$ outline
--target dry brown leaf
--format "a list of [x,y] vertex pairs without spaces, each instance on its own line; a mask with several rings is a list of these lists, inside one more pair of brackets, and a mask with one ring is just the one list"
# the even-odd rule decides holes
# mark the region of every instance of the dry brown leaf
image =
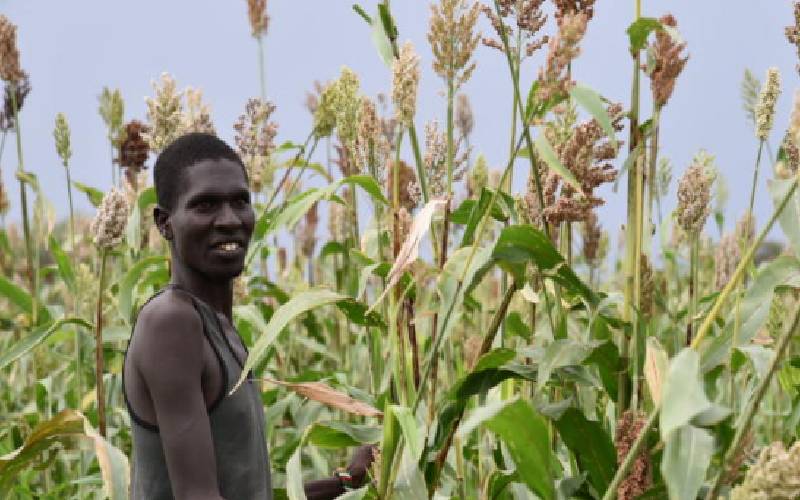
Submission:
[[336,390],[324,383],[320,382],[311,382],[293,383],[267,378],[265,381],[285,387],[307,398],[324,404],[330,407],[338,409],[353,414],[371,417],[382,417],[383,413],[377,409],[363,402],[356,400],[348,395]]

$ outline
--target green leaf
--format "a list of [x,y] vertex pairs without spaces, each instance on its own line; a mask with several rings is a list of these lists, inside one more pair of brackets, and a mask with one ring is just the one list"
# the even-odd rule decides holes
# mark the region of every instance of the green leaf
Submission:
[[552,146],[544,134],[539,134],[535,141],[535,146],[540,158],[545,161],[548,167],[561,177],[564,181],[575,189],[579,193],[583,192],[582,187],[574,176],[560,161]]
[[712,407],[705,393],[700,370],[700,360],[699,355],[694,349],[685,348],[671,359],[662,391],[662,406],[660,414],[660,428],[662,440],[666,442],[673,431],[689,423],[691,419]]
[[[481,190],[480,198],[476,204],[472,199],[465,202],[472,201],[471,210],[468,217],[461,243],[461,247],[472,245],[474,240],[475,232],[480,222],[487,210],[490,202],[493,195],[493,191],[487,188]],[[501,196],[497,196],[491,211],[491,216],[497,220],[505,223],[509,218],[503,212],[499,205]]]
[[133,318],[133,293],[136,286],[139,282],[145,270],[153,266],[162,265],[167,262],[167,258],[163,256],[150,256],[142,259],[134,263],[119,282],[117,298],[118,304],[119,314],[128,325],[132,324]]
[[104,195],[103,192],[96,188],[87,185],[77,181],[72,181],[73,186],[77,189],[85,194],[90,202],[94,207],[99,207],[102,201]]
[[38,327],[31,333],[6,349],[0,355],[0,370],[18,359],[33,349],[62,327],[69,324],[79,325],[89,330],[94,329],[92,324],[80,318],[63,318],[51,323],[45,324]]
[[555,489],[552,471],[552,465],[556,459],[551,452],[547,422],[529,403],[520,399],[515,399],[510,401],[502,401],[478,408],[465,421],[458,432],[458,436],[464,438],[479,425],[484,425],[504,441],[512,458],[515,462],[519,479],[530,488],[530,490],[544,500],[555,499]]
[[[546,278],[550,278],[562,285],[567,291],[582,296],[589,304],[594,305],[598,300],[589,287],[584,284],[567,264],[558,251],[544,233],[529,225],[517,225],[505,228],[501,233],[492,252],[492,257],[502,265],[507,265],[513,273],[517,275],[524,272],[524,265],[528,262],[533,262],[540,270]],[[517,276],[518,280],[525,276]]]
[[382,432],[381,428],[374,426],[349,424],[342,422],[333,421],[324,423],[315,423],[311,428],[308,435],[308,442],[316,446],[323,448],[342,448],[356,446],[378,442],[381,438]]
[[370,20],[371,30],[370,36],[373,44],[377,50],[378,54],[385,65],[389,68],[391,68],[394,60],[394,53],[390,38],[387,33],[380,13]]
[[256,342],[249,354],[238,381],[230,392],[235,392],[243,382],[250,370],[260,363],[267,354],[270,347],[291,320],[304,313],[318,307],[349,299],[349,297],[324,289],[311,289],[297,295],[277,309]]
[[[5,297],[12,303],[29,315],[32,313],[32,299],[29,293],[4,276],[0,275],[0,296]],[[45,323],[50,321],[51,317],[50,313],[44,305],[40,303],[38,313],[38,320],[39,324]]]
[[580,470],[588,472],[590,482],[597,492],[605,492],[615,473],[617,459],[616,451],[611,439],[601,424],[595,421],[588,420],[579,409],[573,407],[566,410],[559,419],[554,422],[559,434],[569,449],[574,453],[577,458]]
[[656,18],[640,17],[627,28],[626,33],[628,34],[630,42],[630,50],[632,54],[643,49],[646,45],[648,36],[654,31],[663,29],[662,25]]
[[34,428],[21,447],[0,457],[0,497],[9,498],[10,492],[22,471],[40,460],[41,453],[58,445],[68,449],[77,449],[75,441],[87,441],[93,444],[100,468],[105,494],[112,500],[128,499],[129,479],[129,466],[125,454],[102,438],[91,426],[86,418],[81,413],[67,408],[51,419],[40,423]]
[[695,499],[703,483],[714,451],[714,439],[708,431],[684,424],[673,432],[667,438],[661,465],[661,472],[667,486],[669,498],[680,499]]
[[552,372],[559,368],[579,365],[588,357],[595,345],[590,343],[583,343],[573,339],[566,338],[553,341],[545,348],[545,353],[539,365],[539,371],[537,379],[537,387],[541,390],[548,381]]
[[[800,252],[800,226],[797,222],[800,218],[800,194],[795,191],[778,219],[779,225],[788,239],[796,255]],[[768,189],[775,205],[778,205],[784,198],[794,183],[794,179],[772,179],[768,181]]]
[[51,235],[49,238],[49,249],[55,260],[59,271],[59,274],[64,281],[71,293],[75,293],[75,276],[69,256],[63,251],[57,239]]
[[581,84],[576,84],[569,91],[573,100],[582,107],[598,122],[608,138],[612,146],[616,148],[617,144],[616,133],[612,125],[612,121],[602,100],[599,94],[592,89]]
[[611,400],[616,401],[618,394],[618,375],[620,370],[624,369],[621,362],[618,349],[612,340],[608,340],[594,349],[590,355],[585,359],[584,364],[593,364],[597,366],[603,386],[608,396]]
[[420,430],[414,417],[409,408],[397,405],[391,405],[391,414],[396,420],[400,428],[405,441],[406,445],[412,456],[417,461],[420,457],[424,449],[424,435]]

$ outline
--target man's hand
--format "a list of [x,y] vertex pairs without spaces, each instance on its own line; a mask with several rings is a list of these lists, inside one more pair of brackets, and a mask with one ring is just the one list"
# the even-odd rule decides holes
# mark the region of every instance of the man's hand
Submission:
[[378,452],[378,448],[373,445],[366,445],[358,448],[355,453],[350,463],[347,468],[353,479],[354,486],[359,487],[363,484],[367,476],[368,471],[375,458],[375,454]]

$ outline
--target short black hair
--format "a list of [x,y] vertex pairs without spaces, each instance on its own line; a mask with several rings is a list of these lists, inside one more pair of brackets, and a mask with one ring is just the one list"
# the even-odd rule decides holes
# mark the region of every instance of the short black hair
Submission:
[[158,202],[161,207],[169,211],[173,209],[178,197],[179,186],[183,172],[189,167],[203,160],[210,160],[227,159],[240,165],[247,180],[247,173],[243,163],[237,152],[226,143],[214,135],[206,133],[194,132],[180,136],[166,147],[157,158],[154,169],[154,182]]

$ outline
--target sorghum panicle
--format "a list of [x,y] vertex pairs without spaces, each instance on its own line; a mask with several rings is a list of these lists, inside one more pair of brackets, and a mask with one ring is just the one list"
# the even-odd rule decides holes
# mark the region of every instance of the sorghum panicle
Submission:
[[314,203],[305,216],[303,224],[300,228],[299,235],[300,248],[303,255],[307,258],[311,258],[317,241],[316,234],[319,220],[317,203]]
[[405,126],[411,126],[416,110],[417,93],[420,77],[419,58],[411,42],[407,41],[400,49],[399,57],[394,60],[392,68],[393,75],[392,88],[392,99],[394,106],[396,119]]
[[90,228],[93,237],[93,241],[96,246],[102,249],[110,249],[117,245],[122,241],[127,223],[129,205],[124,193],[116,188],[111,188],[111,190],[105,194]]
[[277,107],[269,101],[263,101],[258,98],[252,98],[247,101],[244,114],[240,115],[234,125],[236,146],[247,171],[252,191],[257,193],[262,191],[265,185],[271,184],[270,161],[275,148],[274,139],[277,134],[278,126],[276,122],[269,120]]
[[145,138],[148,142],[153,152],[159,153],[182,133],[184,121],[182,101],[183,93],[176,90],[176,81],[167,73],[163,73],[158,82],[153,81],[152,85],[155,92],[155,98],[145,98],[147,109],[147,118],[150,130],[145,134]]
[[481,38],[475,29],[480,10],[479,2],[473,2],[469,6],[466,0],[440,0],[439,4],[432,4],[429,28],[427,37],[433,53],[433,69],[442,79],[455,81],[453,86],[457,89],[469,79],[476,66],[476,62],[470,62],[474,51]]
[[[480,9],[489,20],[496,34],[500,36],[502,32],[502,26],[504,26],[512,55],[518,51],[521,57],[530,56],[549,41],[549,37],[545,35],[537,39],[537,34],[545,24],[547,17],[542,10],[543,0],[498,0],[498,5],[501,17],[497,16],[495,11],[491,6],[483,5]],[[488,47],[494,48],[502,52],[504,48],[500,40],[492,38],[484,37],[481,42]],[[519,30],[520,41],[525,46],[515,47],[511,40],[516,38],[514,29]],[[503,23],[502,18],[511,17],[515,19],[507,23]]]
[[575,59],[580,53],[579,45],[585,35],[588,18],[584,12],[577,13],[566,13],[558,22],[558,33],[549,40],[546,63],[540,70],[538,78],[539,86],[537,96],[540,101],[546,101],[560,95],[566,94],[573,83],[569,77],[567,70],[571,61]]
[[569,14],[576,14],[581,13],[585,14],[588,20],[592,19],[594,12],[594,6],[595,0],[553,0],[556,8],[555,16],[558,20]]
[[787,450],[782,442],[777,441],[762,450],[756,463],[747,471],[744,481],[731,492],[731,500],[751,500],[755,499],[784,500],[796,499],[800,494],[800,441],[797,441]]
[[358,75],[349,68],[343,67],[339,78],[335,84],[336,92],[333,92],[331,106],[334,111],[335,121],[335,126],[339,140],[348,150],[352,154],[358,131],[359,112],[361,104],[358,94],[360,84]]
[[0,14],[0,79],[9,82],[15,82],[23,78],[24,74],[20,64],[20,56],[17,44],[17,26],[12,23],[5,15]]
[[595,213],[591,212],[587,219],[582,224],[582,235],[583,243],[582,252],[584,257],[589,265],[595,265],[598,258],[600,242],[602,235],[602,229],[599,223],[599,219]]
[[798,174],[798,167],[800,167],[800,150],[791,137],[791,135],[788,131],[785,135],[780,148],[779,159],[776,163],[775,168],[775,176],[781,179],[789,179]]
[[318,138],[327,137],[331,135],[336,124],[336,110],[334,106],[338,88],[337,81],[327,83],[321,90],[317,105],[314,112],[314,133]]
[[70,131],[68,123],[64,114],[62,113],[57,113],[55,120],[55,126],[53,134],[54,135],[56,150],[63,163],[64,167],[67,167],[72,153],[70,143]]
[[[637,456],[628,475],[618,487],[617,496],[618,500],[632,500],[647,491],[652,483],[652,477],[649,450],[644,449]],[[627,410],[620,418],[617,424],[615,439],[615,446],[617,453],[618,464],[622,463],[630,450],[632,445],[645,425],[646,417],[640,414],[634,414],[632,410]]]
[[348,220],[346,211],[346,207],[337,202],[332,202],[328,204],[328,217],[329,215],[328,227],[331,240],[335,241],[342,242],[346,239],[348,232],[347,228]]
[[777,68],[772,67],[767,70],[766,80],[759,95],[758,101],[755,109],[756,125],[755,133],[758,140],[766,140],[772,128],[775,111],[775,107],[780,93],[780,74]]
[[705,153],[701,152],[696,155],[692,163],[681,178],[678,185],[678,205],[676,209],[677,220],[682,229],[688,233],[700,233],[710,213],[711,188],[714,178],[707,173],[708,163],[705,159]]
[[467,177],[467,186],[468,196],[471,198],[479,196],[482,190],[487,186],[488,180],[488,165],[485,157],[481,154],[479,154],[471,168]]
[[435,198],[441,197],[445,195],[447,191],[447,144],[445,134],[439,130],[439,125],[437,121],[433,120],[425,124],[425,150],[423,161],[427,175],[428,185],[431,196]]
[[[405,208],[410,212],[416,207],[420,200],[421,193],[416,175],[413,168],[401,160],[399,164],[399,196],[400,206]],[[394,196],[394,175],[395,161],[389,161],[387,171],[387,198],[391,201]]]
[[183,118],[182,133],[198,132],[216,135],[216,131],[210,116],[210,107],[203,102],[203,95],[201,89],[194,89],[188,86],[185,90],[186,102],[186,110]]
[[390,154],[389,148],[382,135],[381,122],[378,116],[375,103],[368,97],[362,96],[360,102],[358,129],[355,148],[356,154],[356,161],[360,168],[369,167],[370,172],[374,172],[377,182],[382,183],[385,171],[385,165]]
[[455,124],[459,131],[460,137],[467,139],[470,135],[474,126],[474,117],[469,97],[465,94],[462,93],[457,95],[455,111]]
[[[663,107],[667,102],[673,93],[676,81],[688,60],[688,56],[682,57],[682,53],[687,44],[677,42],[670,33],[665,30],[657,30],[654,42],[649,49],[652,65],[643,67],[651,79],[651,89],[653,94],[654,104],[657,108]],[[660,18],[662,25],[673,28],[677,28],[677,21],[670,13]]]
[[656,290],[654,272],[646,254],[640,254],[640,312],[646,317],[652,316],[654,311]]
[[270,18],[266,12],[267,0],[247,0],[248,14],[248,18],[251,29],[251,35],[256,38],[266,35],[267,30]]
[[124,101],[118,88],[112,91],[105,86],[103,91],[98,98],[99,102],[98,112],[106,125],[108,132],[108,137],[111,142],[117,141],[124,122]]
[[125,176],[128,183],[135,191],[138,190],[138,178],[140,173],[146,168],[145,164],[148,158],[150,148],[148,143],[143,136],[148,130],[148,126],[137,120],[133,120],[125,125],[123,134],[118,146],[118,154],[115,161],[121,169],[125,169]]
[[741,257],[740,248],[740,244],[735,233],[723,236],[717,246],[715,252],[715,286],[718,291],[725,287],[732,277],[735,270],[739,263]]

